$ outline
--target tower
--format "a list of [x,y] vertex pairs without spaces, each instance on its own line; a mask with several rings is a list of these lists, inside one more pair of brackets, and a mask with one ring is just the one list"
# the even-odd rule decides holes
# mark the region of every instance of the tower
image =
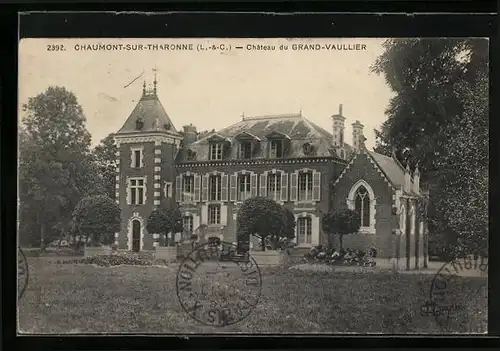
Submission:
[[117,147],[116,201],[121,209],[121,223],[120,232],[115,234],[115,242],[120,249],[136,251],[151,250],[159,244],[157,234],[147,233],[146,224],[149,216],[155,207],[160,205],[161,200],[172,196],[172,187],[175,177],[173,164],[176,152],[183,137],[177,132],[159,99],[157,93],[157,80],[155,75],[152,88],[147,89],[144,81],[141,98],[121,128],[114,136]]
[[332,116],[333,122],[333,145],[336,147],[342,147],[344,144],[344,135],[345,127],[344,123],[346,118],[343,116],[342,111],[342,104],[340,104],[338,114]]
[[352,124],[353,132],[353,146],[356,152],[358,152],[364,145],[365,138],[363,133],[363,129],[364,125],[362,124],[357,120]]

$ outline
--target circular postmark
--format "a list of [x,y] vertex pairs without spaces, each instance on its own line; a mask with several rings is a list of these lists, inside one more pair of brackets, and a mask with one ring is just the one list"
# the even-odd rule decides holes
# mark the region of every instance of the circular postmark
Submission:
[[[215,245],[208,243],[196,247],[181,263],[177,272],[176,285],[177,296],[182,307],[191,318],[203,324],[220,327],[235,324],[249,316],[258,303],[262,288],[262,280],[260,270],[256,262],[250,255],[242,256],[235,256],[227,255],[223,261],[220,255],[220,251]],[[222,242],[221,246],[226,249],[237,248],[232,243]]]
[[26,257],[24,253],[20,247],[18,247],[17,254],[17,285],[18,299],[21,299],[26,289],[29,277],[29,272],[28,263]]
[[488,300],[487,295],[487,283],[488,261],[488,257],[474,257],[471,255],[454,259],[444,264],[433,277],[430,290],[430,299],[422,308],[422,313],[434,316],[437,323],[441,328],[451,331],[459,331],[465,328],[469,331],[483,331],[481,326],[486,324]]

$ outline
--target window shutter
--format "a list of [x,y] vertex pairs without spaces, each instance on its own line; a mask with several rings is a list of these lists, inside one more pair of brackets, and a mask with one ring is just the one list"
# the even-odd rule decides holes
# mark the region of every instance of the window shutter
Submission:
[[143,168],[144,166],[144,153],[142,149],[141,149],[139,154],[140,156],[140,167]]
[[320,201],[320,193],[321,173],[316,171],[313,171],[313,197],[312,195],[313,201]]
[[221,181],[222,184],[220,185],[222,186],[221,191],[221,201],[228,201],[228,175],[226,174],[222,174]]
[[132,204],[131,203],[131,188],[130,179],[127,179],[126,192],[126,200],[128,205]]
[[221,225],[227,225],[227,206],[225,205],[221,205],[220,209],[221,213],[220,222],[221,220]]
[[182,192],[181,194],[182,180],[182,176],[176,176],[176,188],[175,197],[177,202],[179,202],[183,201]]
[[262,197],[266,197],[267,195],[267,174],[265,173],[260,175],[260,196]]
[[238,175],[234,174],[230,176],[230,201],[236,201],[237,177],[237,176]]
[[204,174],[202,178],[202,186],[201,193],[202,201],[204,202],[208,201],[208,186],[209,176],[208,174]]
[[318,216],[311,216],[311,228],[312,244],[314,245],[318,245],[319,243],[320,235],[320,220]]
[[201,224],[208,224],[208,206],[206,205],[202,205],[201,212]]
[[295,171],[294,173],[291,173],[290,178],[291,178],[290,181],[291,182],[290,187],[290,201],[297,201],[298,180],[298,175]]
[[281,197],[280,195],[281,201],[288,201],[288,174],[284,172],[282,172],[281,175]]
[[201,176],[199,175],[195,175],[194,178],[194,200],[195,202],[199,202],[200,201],[201,189]]
[[193,215],[193,232],[194,232],[199,228],[200,224],[200,220],[199,216],[195,215]]
[[257,186],[257,174],[253,173],[251,175],[251,197],[254,197],[258,195]]

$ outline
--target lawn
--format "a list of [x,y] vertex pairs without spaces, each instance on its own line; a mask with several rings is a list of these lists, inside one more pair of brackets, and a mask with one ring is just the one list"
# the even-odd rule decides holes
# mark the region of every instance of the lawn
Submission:
[[236,332],[255,333],[441,333],[449,332],[484,333],[487,329],[487,303],[483,294],[477,292],[486,285],[486,278],[457,278],[449,283],[448,300],[463,305],[444,326],[439,326],[433,316],[421,316],[421,307],[428,299],[432,276],[426,275],[361,272],[337,272],[333,273],[305,272],[283,268],[262,268],[262,291],[259,303],[247,318],[236,324],[223,327],[206,326],[193,320],[180,306],[176,292],[176,280],[177,266],[153,267],[120,266],[108,268],[77,264],[57,264],[46,258],[30,258],[30,279],[25,293],[19,303],[19,328],[22,333],[228,333]]

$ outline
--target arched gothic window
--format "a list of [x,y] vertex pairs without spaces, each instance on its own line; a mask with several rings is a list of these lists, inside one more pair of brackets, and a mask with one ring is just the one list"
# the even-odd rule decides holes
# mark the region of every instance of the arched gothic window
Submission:
[[361,222],[361,227],[370,227],[370,198],[367,189],[362,185],[358,187],[355,196],[355,210],[359,215]]

